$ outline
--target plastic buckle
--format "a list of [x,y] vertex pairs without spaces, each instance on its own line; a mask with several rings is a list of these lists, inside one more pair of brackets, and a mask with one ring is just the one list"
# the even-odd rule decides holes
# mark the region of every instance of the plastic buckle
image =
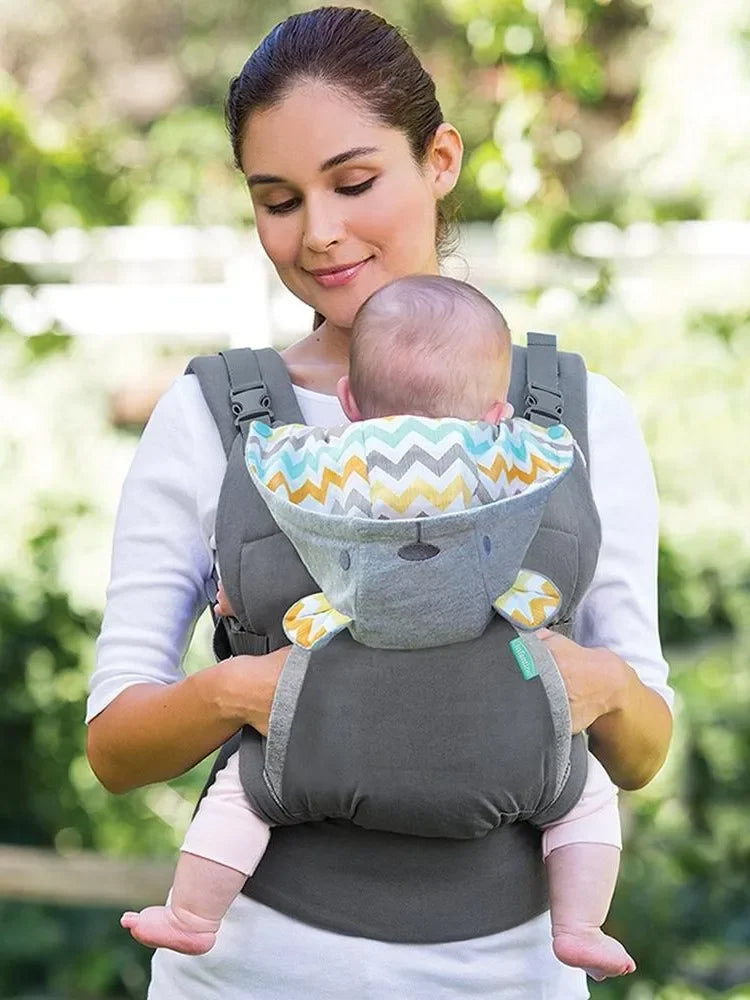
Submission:
[[228,631],[234,634],[243,633],[247,631],[238,619],[233,616],[225,616],[224,620]]
[[235,417],[234,423],[237,428],[241,429],[242,424],[248,420],[259,419],[271,425],[271,400],[265,383],[261,381],[235,387],[230,391],[231,409]]
[[527,387],[527,393],[525,399],[526,410],[524,415],[526,419],[530,419],[530,414],[548,419],[552,424],[561,422],[563,414],[563,398],[561,392],[531,382]]

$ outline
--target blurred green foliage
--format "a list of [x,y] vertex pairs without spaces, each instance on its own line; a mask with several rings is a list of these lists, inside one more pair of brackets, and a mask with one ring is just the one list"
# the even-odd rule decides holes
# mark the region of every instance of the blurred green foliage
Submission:
[[[0,93],[0,228],[35,226],[52,230],[65,225],[110,225],[127,222],[127,189],[119,182],[115,165],[107,158],[102,137],[84,132],[57,148],[46,149],[31,135],[30,122],[33,118],[15,88],[7,85]],[[7,284],[7,276],[0,271],[0,278]]]
[[[730,403],[750,382],[750,324],[746,309],[689,316],[669,330],[634,329],[622,313],[612,322],[611,269],[606,259],[581,301],[577,342],[594,368],[610,373],[636,401],[653,454],[667,514],[660,556],[661,626],[674,666],[679,719],[674,748],[663,774],[643,792],[625,797],[628,840],[611,925],[637,957],[640,972],[630,980],[593,986],[596,999],[691,1000],[750,997],[750,834],[743,816],[750,791],[750,548],[743,538],[747,526],[731,519],[734,482],[721,481],[736,444],[718,434],[703,409],[729,424]],[[0,475],[9,488],[0,504],[4,523],[15,525],[4,541],[0,606],[0,679],[3,685],[0,802],[0,842],[172,857],[207,765],[168,785],[111,797],[97,783],[85,762],[84,700],[101,600],[71,587],[67,563],[91,538],[102,544],[112,527],[111,483],[98,470],[126,464],[133,443],[108,425],[105,374],[128,362],[126,353],[79,344],[60,328],[23,338],[0,317],[0,358],[4,395],[0,405],[8,446],[0,452]],[[264,32],[286,14],[311,5],[286,0],[269,7],[232,0],[213,7],[195,0],[108,4],[104,14],[78,0],[66,6],[34,0],[9,13],[0,57],[9,74],[0,87],[0,229],[35,225],[47,230],[142,221],[251,222],[250,202],[233,167],[220,113],[226,83]],[[653,140],[660,122],[675,126],[668,81],[649,82],[648,71],[668,29],[649,0],[381,0],[373,8],[404,28],[435,77],[444,112],[463,131],[467,162],[456,197],[464,220],[516,215],[533,221],[531,246],[570,254],[577,226],[587,220],[663,222],[715,213],[727,189],[747,200],[748,181],[649,187],[639,168],[670,154]],[[0,998],[93,1000],[144,996],[149,955],[118,928],[114,912],[4,902],[0,906]],[[641,128],[651,145],[643,161],[618,155],[618,143]],[[31,283],[24,267],[1,259],[0,284]],[[702,477],[685,478],[681,434],[688,434]],[[43,480],[29,469],[28,453],[44,445],[51,470]],[[690,406],[698,357],[707,404]],[[713,510],[718,496],[726,513],[700,522],[700,508]],[[190,661],[194,667],[206,659],[205,636]],[[662,403],[687,398],[687,415]],[[683,5],[684,18],[701,16],[693,2]],[[688,528],[678,512],[692,503]]]
[[[27,139],[11,105],[3,128],[15,136],[13,154],[20,167],[26,148],[34,161],[32,177],[43,167],[45,185],[38,200],[22,193],[37,189],[10,173],[0,185],[10,192],[0,223],[58,225],[78,213],[83,220],[127,212],[129,220],[235,224],[251,216],[250,203],[234,176],[220,113],[229,76],[236,74],[253,45],[277,20],[311,5],[281,0],[270,8],[229,0],[214,8],[192,2],[134,5],[115,0],[116,15],[106,21],[81,10],[80,21],[50,16],[57,6],[36,3],[31,16],[9,17],[8,44],[19,49],[13,78],[30,89],[48,61],[39,42],[51,41],[66,57],[36,128],[45,154]],[[545,225],[539,234],[542,245],[560,230],[560,218],[627,218],[632,201],[619,190],[605,191],[612,167],[598,162],[596,170],[607,175],[591,189],[594,153],[629,120],[638,93],[639,73],[649,49],[636,43],[648,35],[651,10],[648,0],[581,0],[565,3],[553,0],[382,0],[372,5],[376,11],[403,29],[436,78],[444,115],[458,126],[466,143],[466,166],[455,197],[464,220],[492,218],[504,209],[531,205]],[[67,181],[77,197],[62,198]],[[671,217],[668,198],[660,214]]]

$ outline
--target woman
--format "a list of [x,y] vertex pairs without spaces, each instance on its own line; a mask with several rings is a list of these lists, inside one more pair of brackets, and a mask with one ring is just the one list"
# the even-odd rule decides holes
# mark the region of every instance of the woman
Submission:
[[[248,180],[262,245],[286,286],[317,313],[316,330],[283,354],[306,422],[331,426],[344,420],[334,390],[348,366],[348,333],[356,310],[369,294],[398,275],[438,272],[439,247],[446,234],[439,203],[457,183],[462,151],[460,136],[442,117],[431,80],[396,30],[366,10],[326,8],[289,18],[270,33],[232,83],[227,102],[227,119],[237,164]],[[105,787],[116,793],[183,773],[247,723],[264,733],[285,650],[254,658],[233,657],[185,679],[179,665],[194,622],[204,607],[213,565],[216,504],[225,464],[221,443],[193,375],[179,379],[156,406],[125,484],[115,532],[112,576],[89,705],[89,758]],[[632,412],[621,394],[606,379],[589,377],[589,413],[592,486],[602,522],[602,550],[594,582],[579,611],[579,645],[555,635],[546,638],[566,680],[575,730],[589,728],[591,747],[620,787],[637,788],[650,779],[664,760],[671,730],[670,696],[655,623],[656,497],[650,465]],[[552,956],[547,914],[501,933],[465,941],[426,945],[405,945],[342,935],[291,918],[243,896],[230,909],[215,949],[202,958],[156,953],[150,1000],[258,997],[409,998],[523,997],[577,1000],[588,995],[582,974],[559,965]]]

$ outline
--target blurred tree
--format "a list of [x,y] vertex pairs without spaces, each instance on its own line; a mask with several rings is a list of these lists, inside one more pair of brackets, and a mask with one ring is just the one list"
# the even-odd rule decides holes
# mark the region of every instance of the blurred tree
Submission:
[[[532,205],[549,223],[561,214],[596,218],[595,173],[587,169],[590,150],[611,139],[630,115],[645,51],[632,43],[645,35],[650,7],[634,0],[580,0],[576,2],[504,0],[382,0],[372,5],[377,12],[403,28],[436,79],[444,113],[461,129],[467,145],[467,166],[457,196],[465,220],[494,218],[504,208]],[[47,141],[59,141],[70,128],[85,123],[120,170],[128,171],[128,186],[141,210],[135,217],[212,222],[249,218],[250,207],[232,171],[220,113],[227,83],[266,31],[282,17],[311,5],[285,0],[270,8],[228,0],[216,9],[195,2],[141,3],[113,0],[105,12],[77,0],[65,8],[32,0],[29,9],[10,15],[0,47],[0,64],[19,82],[36,111],[44,116]],[[54,39],[54,50],[42,43]]]
[[[0,230],[13,227],[36,226],[52,230],[68,225],[99,225],[124,223],[128,217],[128,197],[126,188],[118,182],[116,165],[107,156],[101,137],[81,129],[75,134],[58,135],[54,141],[44,135],[46,120],[29,111],[18,87],[5,80],[0,90]],[[0,272],[0,280],[7,284],[11,275]]]

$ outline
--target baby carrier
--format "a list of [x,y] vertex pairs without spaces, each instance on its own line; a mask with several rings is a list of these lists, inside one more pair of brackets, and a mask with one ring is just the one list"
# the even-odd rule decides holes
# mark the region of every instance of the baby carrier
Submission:
[[[544,620],[565,627],[594,573],[600,531],[584,465],[579,455],[544,503],[525,504],[524,531],[508,530],[499,505],[478,508],[458,539],[442,517],[382,522],[339,518],[369,536],[328,538],[335,551],[339,584],[347,588],[352,563],[370,567],[358,580],[361,585],[396,551],[417,585],[417,604],[405,614],[406,630],[389,650],[364,621],[352,622],[322,649],[294,645],[278,684],[267,741],[246,727],[240,754],[242,782],[258,810],[276,826],[267,852],[245,893],[294,917],[341,932],[395,941],[443,941],[485,935],[522,923],[547,906],[538,827],[563,815],[576,803],[585,779],[584,737],[571,738],[567,701],[560,677],[543,644],[529,633],[520,637],[511,619],[482,615],[468,595],[478,582],[470,579],[453,592],[440,575],[469,552],[486,591],[492,551],[510,551],[528,574],[553,578],[558,598]],[[261,653],[288,643],[280,624],[289,607],[321,590],[251,482],[245,464],[245,435],[250,420],[300,422],[299,410],[283,364],[276,352],[247,350],[194,360],[188,370],[197,373],[229,458],[217,513],[217,545],[224,586],[239,623],[232,628],[218,622],[215,646],[219,658],[237,652]],[[557,354],[554,338],[530,333],[528,353],[515,347],[510,401],[536,423],[549,426],[560,422],[565,397],[565,422],[586,450],[585,370],[580,357]],[[475,610],[464,641],[441,645],[439,624],[448,611],[461,616],[465,604]],[[320,552],[313,520],[304,515],[296,541],[319,580]],[[393,627],[398,600],[379,609]],[[234,741],[219,757],[218,768],[237,745]],[[425,557],[426,551],[441,552],[440,561]],[[487,592],[487,607],[501,595]]]

